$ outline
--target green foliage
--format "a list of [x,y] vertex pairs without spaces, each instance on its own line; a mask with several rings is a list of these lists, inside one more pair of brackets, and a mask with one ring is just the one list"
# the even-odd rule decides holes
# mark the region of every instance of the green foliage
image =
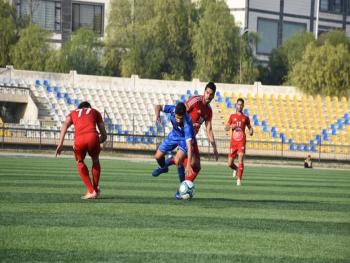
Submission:
[[11,49],[10,56],[14,67],[18,69],[43,71],[45,68],[45,63],[49,55],[50,51],[50,47],[47,41],[50,37],[50,33],[47,31],[36,25],[33,24],[20,31],[20,38],[16,45]]
[[253,84],[257,79],[259,75],[258,62],[253,53],[252,47],[256,46],[259,39],[257,34],[253,32],[245,32],[240,38],[240,44],[239,63],[240,63],[239,67],[239,71],[235,78],[235,82],[238,83]]
[[349,94],[350,82],[350,54],[347,47],[343,44],[340,44],[336,46],[331,45],[327,40],[324,45],[318,48],[314,43],[308,45],[301,61],[295,65],[291,74],[290,75],[290,80],[291,84],[297,86],[305,92],[312,94],[334,95],[339,96],[346,96]]
[[15,16],[16,18],[16,13],[14,8],[10,6],[6,1],[0,1],[0,67],[3,67],[9,64],[11,64],[10,59],[10,50],[11,46],[15,44],[17,40],[17,30]]
[[56,51],[52,52],[45,68],[48,70],[59,72],[68,72],[71,70],[76,70],[80,74],[94,74],[98,75],[102,69],[100,69],[99,54],[100,44],[96,35],[90,30],[85,28],[81,28],[72,35],[71,40],[65,43],[61,50]]
[[122,76],[129,76],[132,74],[138,74],[145,78],[165,78],[176,79],[183,78],[190,79],[191,58],[189,37],[191,10],[192,5],[190,0],[164,0],[134,1],[135,5],[130,1],[123,0],[119,1],[114,0],[112,4],[109,24],[107,28],[107,33],[105,51],[103,62],[109,72],[116,73],[120,72]]
[[205,7],[198,23],[195,27],[193,32],[192,49],[194,57],[195,65],[194,77],[198,77],[202,80],[210,80],[218,82],[233,82],[239,67],[239,30],[235,23],[234,18],[230,13],[230,11],[224,1],[205,1]]
[[313,34],[308,32],[300,32],[295,34],[286,41],[278,48],[273,50],[269,62],[268,67],[270,72],[269,77],[269,84],[279,85],[286,81],[289,72],[293,69],[294,65],[300,61],[302,57],[306,47],[310,43],[315,42]]
[[335,30],[321,34],[317,41],[318,46],[319,45],[323,45],[326,42],[334,46],[336,46],[340,44],[343,44],[348,47],[348,48],[350,52],[350,41],[348,37],[346,35],[344,31],[336,30]]

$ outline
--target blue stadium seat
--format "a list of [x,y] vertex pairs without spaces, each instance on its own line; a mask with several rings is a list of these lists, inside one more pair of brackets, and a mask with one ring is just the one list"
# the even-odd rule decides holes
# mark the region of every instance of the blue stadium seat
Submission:
[[219,97],[221,96],[221,93],[218,91],[216,91],[216,96]]
[[311,147],[311,151],[314,152],[318,151],[316,149],[316,145],[312,145]]
[[291,143],[289,146],[289,150],[294,151],[295,150],[295,146],[294,143]]
[[74,104],[77,108],[79,105],[79,100],[78,99],[74,99]]
[[139,143],[139,138],[136,136],[134,136],[133,142],[135,143]]
[[322,139],[324,141],[328,141],[328,135],[327,134],[323,134]]
[[316,140],[318,145],[322,144],[321,143],[321,136],[320,135],[316,135]]
[[254,120],[254,122],[253,120],[254,126],[259,126],[259,121],[258,120]]
[[341,119],[338,119],[337,121],[338,127],[338,129],[343,129],[343,123]]
[[40,80],[36,80],[35,83],[37,85],[41,85],[41,84]]
[[148,144],[152,144],[153,142],[153,141],[152,137],[147,137],[147,140]]
[[47,80],[44,80],[43,84],[46,86],[48,86],[49,85]]
[[124,133],[124,135],[129,135],[129,131],[127,130],[125,130]]
[[127,143],[132,143],[132,138],[129,136],[127,136]]
[[291,139],[288,139],[288,143],[290,144],[294,144],[294,143],[293,139],[289,138]]
[[304,152],[308,152],[309,151],[309,147],[306,143],[306,146],[305,144],[303,148]]
[[274,138],[278,138],[278,135],[276,131],[275,131],[273,132],[272,133],[272,137]]
[[51,88],[48,84],[46,87],[46,91],[49,92],[51,92]]
[[276,127],[272,127],[271,130],[271,132],[276,132]]
[[186,102],[186,96],[185,95],[181,95],[180,100],[180,101],[185,102]]
[[343,116],[344,119],[349,119],[349,114],[347,113],[346,112]]
[[243,112],[246,116],[249,116],[249,110],[248,109],[244,109]]
[[195,94],[196,96],[200,94],[199,93],[198,90],[195,90],[194,92],[194,96]]
[[262,126],[267,126],[266,120],[263,120],[261,123]]
[[192,96],[192,94],[191,90],[187,90],[186,94],[189,96]]
[[344,123],[345,125],[349,125],[350,124],[350,120],[349,119],[345,119]]
[[54,92],[57,93],[59,92],[59,88],[56,86],[54,86]]
[[297,151],[302,151],[303,149],[303,148],[302,144],[298,144],[297,147]]
[[141,143],[146,144],[147,144],[146,138],[145,137],[141,137]]
[[263,126],[263,130],[262,128],[263,132],[268,132],[268,130],[267,126]]
[[62,94],[59,92],[57,92],[57,98],[60,99],[62,98]]

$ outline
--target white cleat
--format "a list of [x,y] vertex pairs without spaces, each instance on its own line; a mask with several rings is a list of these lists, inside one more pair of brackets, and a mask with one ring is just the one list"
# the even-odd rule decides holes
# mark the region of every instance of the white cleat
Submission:
[[237,186],[241,186],[241,180],[237,179]]
[[92,199],[96,199],[97,195],[96,191],[91,192],[93,193],[88,192],[83,196],[80,198],[84,200]]
[[235,169],[233,169],[232,177],[235,178],[236,178],[237,174],[237,170]]

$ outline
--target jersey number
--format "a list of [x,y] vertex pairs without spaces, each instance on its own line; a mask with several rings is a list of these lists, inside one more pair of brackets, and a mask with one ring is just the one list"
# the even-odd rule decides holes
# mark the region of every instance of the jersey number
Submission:
[[237,127],[241,127],[242,122],[241,121],[237,121],[236,124]]
[[[76,110],[78,113],[78,118],[80,118],[84,109],[78,109]],[[91,108],[87,108],[85,112],[87,114],[89,114],[91,110]]]

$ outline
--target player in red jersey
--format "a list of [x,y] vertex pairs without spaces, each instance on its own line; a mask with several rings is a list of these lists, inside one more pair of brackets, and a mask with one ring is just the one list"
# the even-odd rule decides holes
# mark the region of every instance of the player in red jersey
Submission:
[[[214,136],[212,128],[212,110],[210,104],[213,99],[215,95],[216,89],[216,85],[212,82],[210,82],[205,86],[204,95],[200,96],[193,96],[186,101],[186,105],[187,111],[191,117],[194,129],[195,135],[197,135],[203,122],[205,123],[207,137],[212,145],[216,161],[218,160],[218,153]],[[191,174],[186,176],[186,180],[194,181],[198,174],[201,168],[200,159],[200,155],[197,142],[195,139],[193,146],[192,160],[191,164],[193,171]]]
[[[203,122],[205,123],[207,136],[211,144],[212,144],[214,153],[216,160],[218,160],[218,153],[214,136],[212,128],[212,110],[210,104],[213,99],[215,95],[216,89],[216,85],[212,82],[210,82],[205,86],[204,95],[200,96],[193,96],[186,101],[186,109],[191,118],[193,125],[195,136],[198,133]],[[193,140],[192,147],[192,159],[191,164],[192,172],[186,175],[185,179],[193,182],[197,176],[201,168],[200,159],[200,155],[197,142],[196,140]],[[165,160],[165,165],[166,169],[163,170],[162,173],[168,171],[168,166],[173,165],[174,161],[173,156]],[[178,171],[180,178],[184,173],[184,167],[178,167]],[[187,159],[184,160],[184,166],[188,165],[187,164]],[[158,172],[157,174],[153,176],[159,176]]]
[[[81,199],[93,199],[98,197],[100,193],[99,188],[99,181],[101,169],[99,160],[100,148],[100,144],[104,142],[107,138],[107,135],[104,123],[100,112],[91,107],[90,103],[85,101],[79,104],[77,109],[71,112],[67,117],[61,129],[60,137],[56,152],[56,157],[61,154],[65,135],[69,127],[73,124],[75,128],[74,139],[74,146],[73,148],[77,164],[77,168],[82,180],[86,186],[88,191]],[[92,159],[92,182],[91,182],[88,169],[84,162],[87,152]],[[98,133],[95,126],[97,125],[100,135]]]
[[[246,147],[246,136],[245,132],[246,126],[249,130],[249,133],[252,137],[253,133],[253,129],[250,123],[249,117],[243,114],[244,102],[243,98],[238,98],[236,105],[236,113],[232,114],[231,115],[226,125],[226,131],[232,130],[230,145],[230,151],[228,157],[228,165],[233,171],[233,177],[237,177],[237,186],[240,186],[242,178],[244,167],[243,161]],[[234,163],[234,159],[238,156],[238,168]]]

